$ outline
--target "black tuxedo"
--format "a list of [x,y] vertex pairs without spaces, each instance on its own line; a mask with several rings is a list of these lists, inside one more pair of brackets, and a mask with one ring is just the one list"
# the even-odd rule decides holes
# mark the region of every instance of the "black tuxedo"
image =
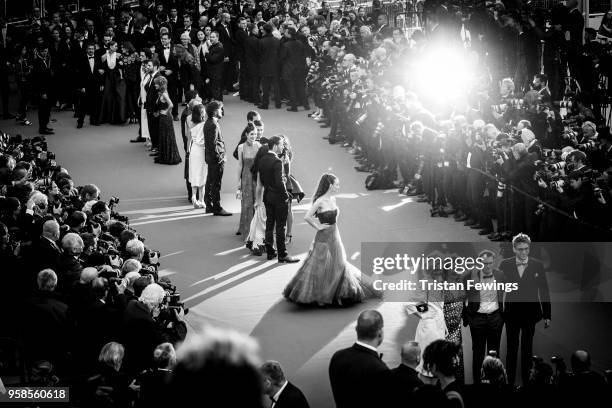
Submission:
[[352,347],[335,352],[331,359],[329,369],[329,374],[332,391],[337,408],[367,408],[379,406],[379,393],[375,392],[382,378],[389,369],[381,359],[377,352],[355,343]]
[[286,177],[283,170],[283,164],[280,158],[273,152],[269,152],[260,159],[257,170],[261,179],[264,189],[263,201],[265,205],[267,218],[265,235],[266,247],[269,254],[273,253],[274,231],[276,234],[276,240],[279,259],[287,255],[285,243],[285,235],[287,218],[289,209],[288,204],[290,196],[286,189]]
[[[248,87],[247,100],[258,104],[260,98],[259,91],[260,78],[259,73],[259,66],[260,62],[259,55],[259,38],[253,35],[249,35],[246,40],[245,45],[245,58],[244,63],[248,80]],[[242,74],[242,67],[241,69],[241,76]]]
[[424,384],[418,377],[418,372],[412,368],[400,363],[399,367],[383,372],[380,378],[381,384],[385,387],[379,394],[383,397],[386,402],[384,406],[389,408],[398,407],[405,407],[409,405],[412,392],[418,387]]
[[224,168],[224,162],[226,157],[224,140],[221,135],[219,125],[212,118],[208,118],[204,125],[205,157],[205,161],[207,164],[208,170],[205,188],[204,200],[206,207],[214,212],[218,212],[222,210],[220,202],[220,195],[221,185]]
[[32,77],[35,89],[39,98],[38,118],[39,122],[39,131],[42,131],[46,129],[50,119],[51,103],[52,103],[51,99],[52,83],[53,81],[50,58],[44,59],[35,56],[32,71]]
[[178,106],[180,103],[180,94],[179,89],[180,85],[179,80],[179,66],[178,61],[173,52],[173,44],[171,44],[168,58],[167,59],[164,53],[164,47],[160,47],[156,48],[156,52],[158,55],[160,66],[165,68],[165,70],[169,70],[173,72],[167,76],[164,71],[160,70],[160,73],[165,76],[168,81],[168,92],[173,104],[172,112],[173,116],[178,115]]
[[274,97],[276,106],[280,108],[281,102],[280,98],[279,75],[280,40],[277,39],[270,34],[265,36],[259,40],[259,48],[260,74],[262,82],[262,105],[267,108],[269,103],[269,94],[271,85],[274,89]]
[[493,279],[497,283],[502,283],[506,281],[503,272],[497,269],[493,269],[493,278],[483,280],[481,271],[475,269],[464,277],[464,284],[466,288],[466,298],[467,304],[463,309],[463,316],[464,325],[469,325],[472,339],[472,345],[474,382],[479,384],[480,380],[479,372],[486,353],[492,350],[499,352],[501,336],[504,322],[502,313],[503,309],[504,291],[500,290],[497,291],[497,310],[490,313],[479,313],[481,302],[481,291],[474,288],[473,285],[468,289],[468,280],[488,284],[493,283]]
[[223,44],[224,54],[225,57],[229,58],[229,61],[225,62],[224,61],[223,82],[224,87],[227,92],[233,92],[233,84],[236,77],[236,48],[237,48],[231,23],[226,23],[225,25],[221,24],[217,25],[216,29],[219,33],[219,41]]
[[246,62],[246,53],[247,41],[249,36],[246,30],[239,28],[235,31],[236,55],[240,65],[239,70],[239,80],[240,98],[243,100],[248,100],[249,89],[247,65]]
[[291,383],[289,381],[279,396],[273,408],[309,408],[309,405],[302,391]]
[[506,294],[504,305],[504,318],[506,323],[507,343],[507,350],[506,365],[508,374],[509,384],[513,386],[516,373],[519,336],[521,344],[521,371],[523,382],[527,382],[532,361],[533,338],[535,331],[535,326],[542,318],[551,319],[551,310],[549,290],[543,264],[530,258],[521,278],[516,264],[516,258],[513,257],[502,261],[499,268],[503,272],[507,282],[518,284],[518,290]]
[[[77,88],[79,92],[79,98],[77,106],[77,113],[78,123],[83,123],[85,115],[89,113],[91,123],[96,124],[98,120],[100,107],[100,87],[103,83],[104,77],[97,71],[104,68],[100,59],[93,57],[94,65],[92,71],[88,55],[80,56],[77,60],[76,68],[77,82],[78,80]],[[85,88],[85,92],[80,91]]]
[[210,82],[210,87],[213,99],[220,101],[223,101],[222,87],[223,83],[224,61],[224,48],[221,42],[217,42],[216,44],[210,46],[206,55],[206,68]]
[[144,102],[144,107],[146,111],[147,117],[147,123],[152,146],[153,148],[157,148],[159,139],[158,126],[157,127],[158,120],[154,115],[155,109],[155,105],[158,97],[158,93],[155,88],[153,82],[155,78],[163,75],[158,71],[153,74],[151,78],[144,88],[146,92],[146,98]]
[[30,260],[30,270],[32,273],[31,288],[35,288],[37,275],[41,270],[49,268],[57,272],[59,263],[59,258],[62,253],[59,247],[48,239],[43,237],[39,237],[28,250],[28,256],[25,258]]

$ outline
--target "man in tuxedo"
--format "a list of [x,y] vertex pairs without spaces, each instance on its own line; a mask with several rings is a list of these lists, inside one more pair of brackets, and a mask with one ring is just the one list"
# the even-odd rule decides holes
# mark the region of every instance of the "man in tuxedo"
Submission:
[[269,397],[272,402],[270,408],[309,408],[309,404],[301,390],[287,380],[279,362],[270,360],[265,362],[261,367],[260,371],[263,378],[264,389],[264,393]]
[[502,314],[503,308],[504,292],[495,290],[475,289],[473,285],[468,286],[467,281],[471,280],[475,283],[487,284],[505,281],[503,273],[499,270],[493,267],[495,260],[495,253],[490,250],[483,250],[478,256],[485,266],[481,269],[475,269],[465,275],[464,282],[466,288],[466,305],[463,309],[463,322],[465,327],[469,325],[472,339],[473,369],[474,383],[480,383],[480,371],[485,355],[490,351],[494,350],[499,354],[500,341],[504,323]]
[[225,59],[223,46],[219,40],[219,34],[217,31],[213,31],[210,36],[211,45],[208,49],[205,55],[206,63],[206,69],[209,77],[211,94],[214,100],[221,101],[223,100],[223,95],[222,88],[223,82],[224,60]]
[[280,58],[282,66],[281,72],[281,76],[290,97],[291,106],[286,110],[296,112],[298,111],[297,105],[302,105],[306,110],[310,110],[306,96],[305,81],[307,72],[306,61],[307,52],[306,47],[301,41],[297,40],[297,32],[295,28],[291,27],[285,30],[285,34],[284,41],[281,46],[280,54]]
[[235,52],[235,43],[234,34],[230,25],[231,16],[227,13],[222,13],[219,24],[218,24],[216,29],[219,34],[219,41],[223,44],[224,54],[224,61],[223,84],[226,92],[231,93],[233,92],[233,84],[235,77],[236,67]]
[[39,134],[46,135],[54,134],[53,129],[49,128],[48,125],[50,120],[51,102],[52,76],[51,65],[48,49],[45,45],[36,51],[32,71],[32,76],[34,84],[34,88],[37,92],[39,105],[38,110]]
[[[383,373],[380,382],[385,386],[383,398],[387,401],[384,407],[404,407],[409,405],[411,395],[414,389],[424,384],[419,378],[417,368],[420,362],[422,352],[418,342],[414,341],[409,341],[402,346],[401,351],[401,362],[399,366]],[[403,390],[399,394],[398,390]]]
[[365,310],[359,315],[356,328],[357,340],[353,346],[336,352],[331,359],[329,369],[329,374],[332,391],[337,408],[366,408],[380,406],[378,393],[373,391],[378,389],[381,380],[389,369],[382,359],[382,354],[378,353],[377,348],[382,342],[384,337],[383,330],[383,317],[377,310]]
[[270,94],[270,87],[274,88],[275,107],[281,108],[281,98],[279,84],[279,68],[280,46],[280,40],[276,38],[272,35],[273,27],[267,23],[263,25],[264,35],[259,41],[260,73],[262,89],[262,101],[258,108],[263,109],[268,109]]
[[100,107],[100,93],[103,88],[103,66],[101,60],[95,57],[95,46],[89,43],[86,48],[86,55],[80,57],[77,61],[77,79],[78,83],[77,87],[78,91],[77,112],[77,128],[82,128],[85,116],[89,113],[90,119],[90,125],[98,126],[99,111]]
[[159,134],[158,125],[157,127],[158,120],[154,115],[155,109],[155,105],[158,95],[154,86],[154,79],[162,74],[159,69],[159,60],[155,59],[151,61],[147,61],[147,65],[149,69],[148,75],[149,75],[148,81],[144,86],[144,90],[146,94],[146,97],[144,101],[144,105],[147,116],[147,124],[151,141],[151,155],[156,155],[158,150]]
[[[282,160],[277,156],[283,151],[283,144],[282,139],[278,136],[274,136],[269,139],[268,143],[269,151],[260,160],[257,170],[260,176],[264,191],[263,198],[263,202],[265,206],[267,219],[266,219],[265,242],[268,260],[274,259],[278,256],[278,263],[294,263],[299,261],[299,259],[289,256],[286,250],[285,237],[287,219],[289,208],[288,204],[291,198],[286,188],[286,175],[284,174]],[[274,238],[274,234],[276,234],[277,251],[273,249]]]
[[[245,90],[245,95],[247,102],[251,102],[257,104],[260,102],[260,96],[259,87],[260,83],[259,70],[260,63],[259,56],[259,27],[255,24],[249,24],[248,27],[249,34],[245,46],[245,67],[248,78],[247,82],[248,90]],[[243,91],[241,87],[241,97]]]
[[169,33],[163,33],[160,38],[162,47],[157,49],[156,51],[159,57],[160,65],[160,72],[165,76],[168,81],[168,92],[173,104],[172,113],[174,121],[178,121],[178,105],[180,104],[179,95],[179,88],[180,84],[178,78],[178,68],[179,68],[177,59],[173,52]]
[[205,188],[204,199],[206,207],[206,213],[212,213],[216,216],[230,216],[233,215],[222,208],[220,202],[220,195],[221,185],[225,162],[227,161],[225,143],[221,135],[218,121],[223,115],[223,103],[216,101],[212,101],[206,107],[207,120],[204,125],[205,153],[205,160],[208,170]]
[[246,51],[248,35],[247,28],[247,19],[240,17],[237,30],[235,31],[236,49],[237,58],[239,62],[239,84],[240,100],[248,100],[248,92],[249,88],[248,81],[248,75],[246,59]]
[[544,318],[544,328],[550,327],[551,313],[550,296],[546,277],[543,266],[540,262],[529,258],[531,239],[527,235],[520,233],[512,239],[512,245],[515,257],[503,260],[499,268],[503,273],[507,282],[518,283],[518,290],[507,293],[504,303],[504,319],[506,323],[507,347],[506,365],[508,374],[508,381],[510,385],[514,384],[516,374],[519,337],[521,345],[521,372],[523,383],[527,383],[532,362],[533,338],[536,324]]

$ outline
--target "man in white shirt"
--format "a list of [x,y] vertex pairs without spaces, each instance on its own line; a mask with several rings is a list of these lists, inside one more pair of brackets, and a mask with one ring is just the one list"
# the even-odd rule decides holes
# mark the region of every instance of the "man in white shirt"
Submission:
[[[469,325],[472,339],[473,367],[474,383],[480,383],[480,369],[486,353],[490,351],[495,351],[499,354],[501,336],[504,323],[502,315],[503,297],[504,292],[489,288],[477,290],[475,284],[480,283],[484,284],[503,283],[505,279],[503,273],[494,267],[495,261],[495,253],[490,250],[482,250],[478,256],[484,265],[483,269],[475,269],[466,275],[464,285],[466,289],[466,304],[463,311],[463,322],[465,327]],[[468,280],[472,281],[468,286]]]

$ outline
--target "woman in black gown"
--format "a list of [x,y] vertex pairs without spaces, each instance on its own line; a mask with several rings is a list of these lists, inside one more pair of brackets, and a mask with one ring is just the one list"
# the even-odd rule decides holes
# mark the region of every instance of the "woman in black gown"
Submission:
[[167,91],[167,78],[159,76],[154,79],[154,84],[155,88],[158,93],[158,97],[156,101],[154,115],[158,123],[158,133],[159,141],[158,156],[154,163],[174,165],[179,164],[181,161],[175,136],[172,116],[170,115],[173,105]]
[[104,87],[103,91],[99,123],[124,124],[126,119],[125,93],[126,95],[125,83],[123,76],[123,56],[117,52],[118,48],[117,42],[111,41],[107,52],[101,56],[104,74]]

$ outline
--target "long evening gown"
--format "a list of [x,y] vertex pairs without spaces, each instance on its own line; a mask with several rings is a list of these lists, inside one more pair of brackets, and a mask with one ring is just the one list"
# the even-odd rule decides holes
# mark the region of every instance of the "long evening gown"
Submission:
[[250,147],[247,142],[244,142],[239,150],[242,167],[241,172],[241,213],[238,231],[243,236],[247,236],[249,233],[251,221],[255,212],[254,206],[255,200],[256,181],[253,176],[251,169],[253,165],[255,157],[260,146],[259,142],[254,142]]
[[288,300],[299,304],[334,305],[344,306],[360,302],[369,297],[381,297],[382,293],[375,290],[367,278],[363,276],[359,269],[347,261],[346,254],[336,223],[338,209],[317,212],[316,215],[321,223],[330,224],[329,228],[317,232],[308,254],[296,274],[285,288],[283,294]]
[[[180,163],[181,159],[176,141],[172,117],[170,115],[170,111],[165,114],[159,113],[158,119],[159,145],[159,163],[164,164],[175,165]],[[160,97],[157,98],[155,111],[159,112],[163,110],[168,110],[168,102],[162,102]]]
[[111,68],[110,54],[106,53],[107,59],[103,64],[105,72],[104,77],[104,88],[102,98],[99,123],[124,124],[126,120],[126,85],[121,73],[119,63],[119,56],[116,52],[115,66]]

